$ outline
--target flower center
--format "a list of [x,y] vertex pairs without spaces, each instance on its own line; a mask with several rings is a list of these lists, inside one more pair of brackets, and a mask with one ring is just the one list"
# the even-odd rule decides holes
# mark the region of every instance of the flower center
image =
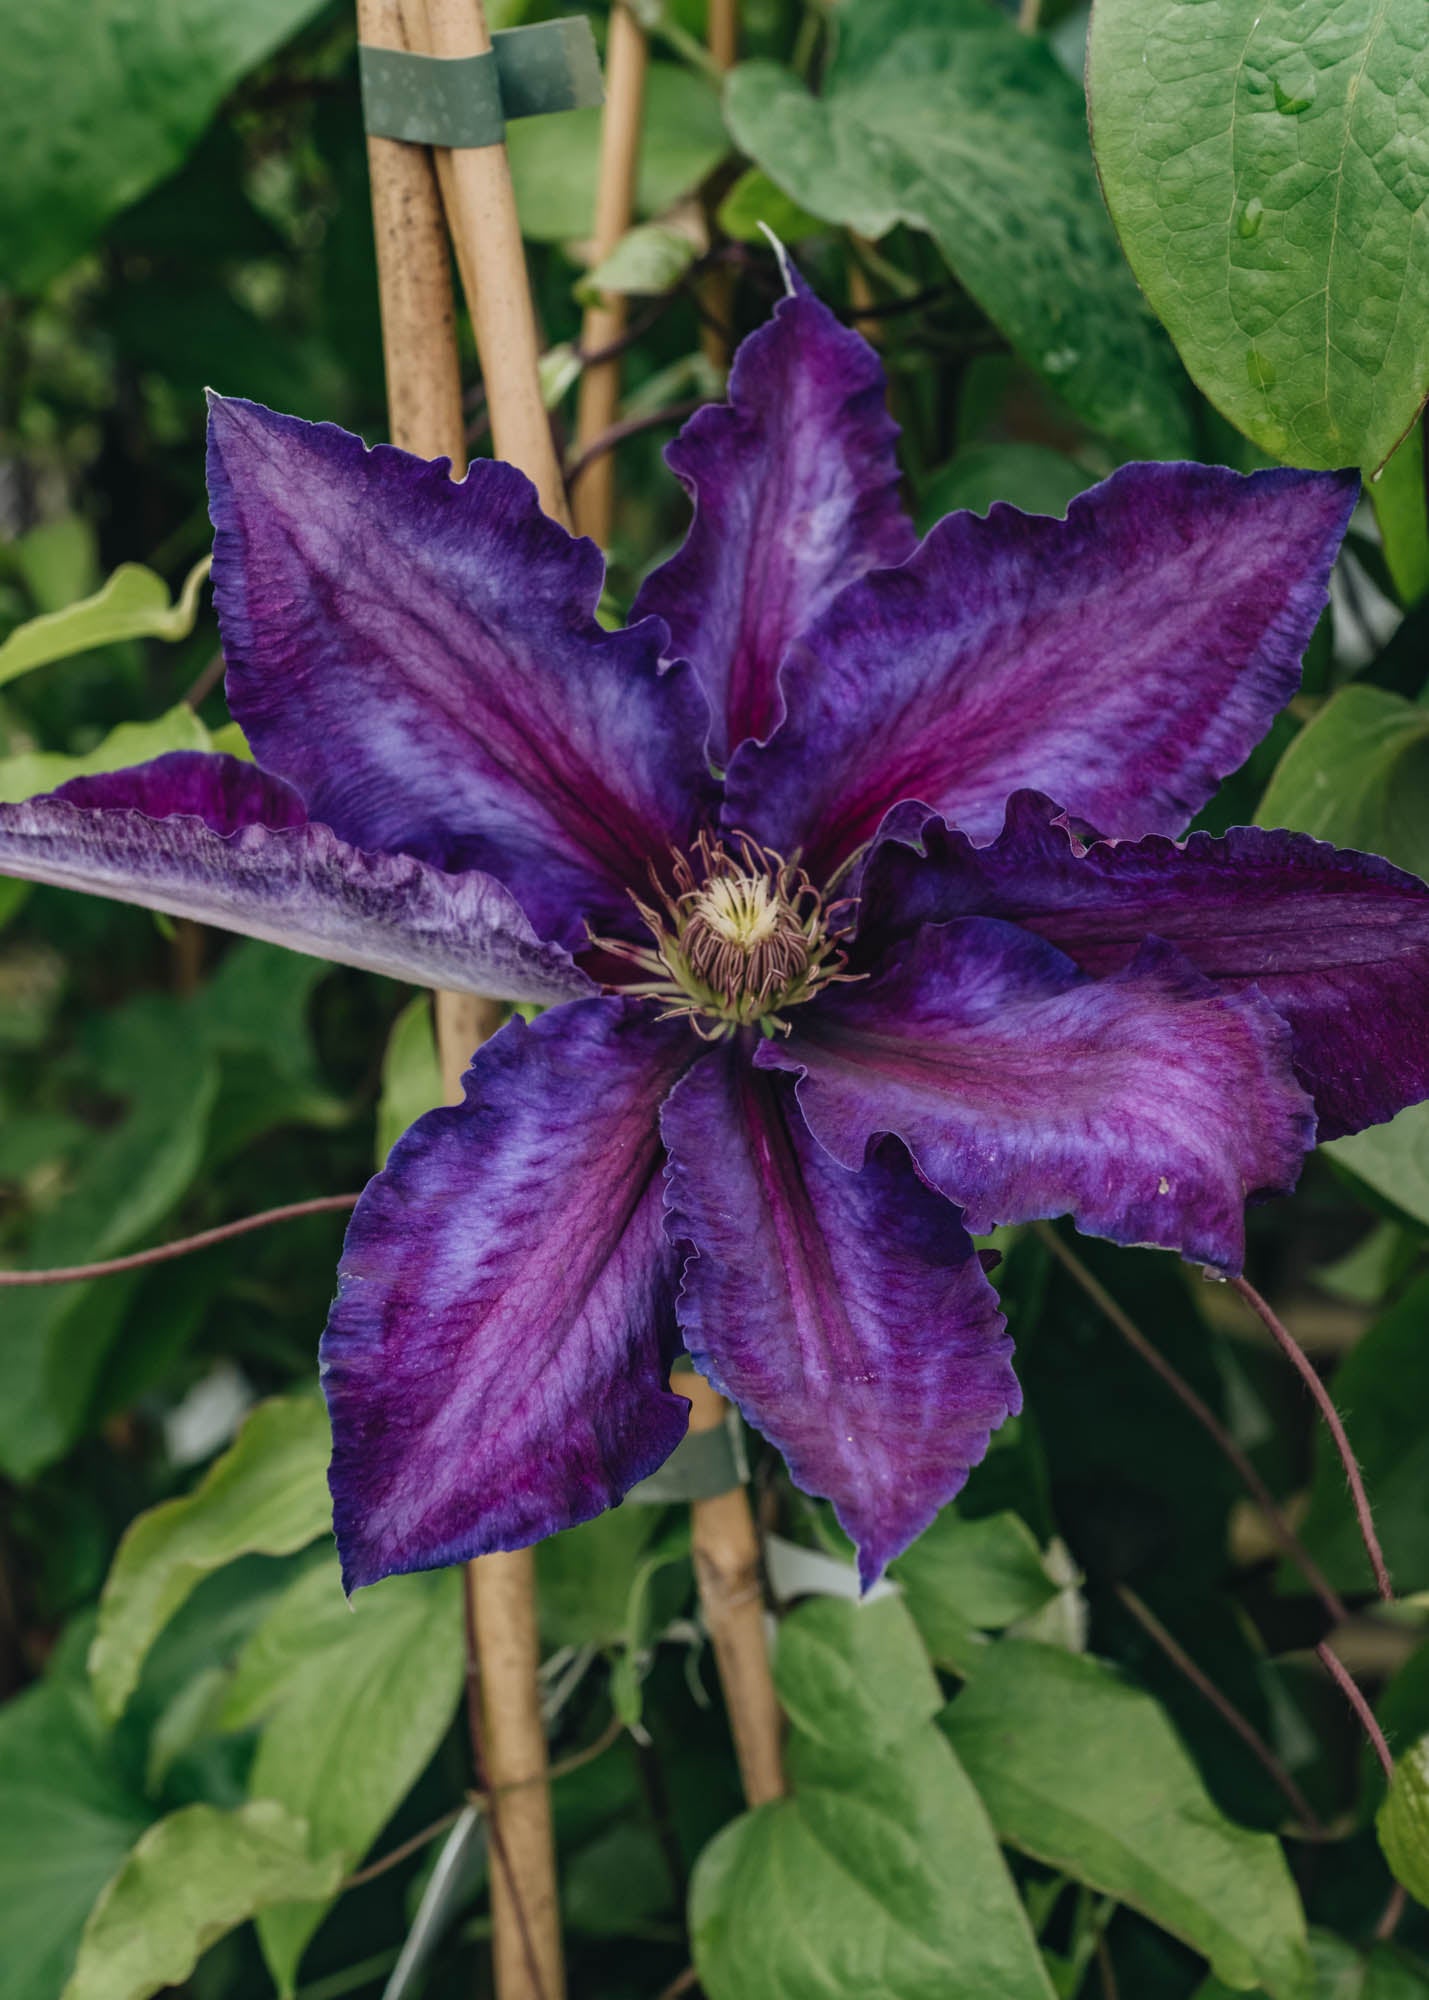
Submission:
[[673,855],[671,890],[657,885],[657,906],[633,899],[654,943],[648,948],[605,938],[592,941],[654,975],[648,982],[624,990],[667,1001],[664,1017],[684,1016],[705,1039],[718,1039],[743,1026],[758,1026],[765,1035],[789,1032],[784,1012],[811,999],[825,984],[848,977],[840,942],[852,915],[849,901],[827,905],[801,868],[739,833],[727,844],[702,832],[692,853]]

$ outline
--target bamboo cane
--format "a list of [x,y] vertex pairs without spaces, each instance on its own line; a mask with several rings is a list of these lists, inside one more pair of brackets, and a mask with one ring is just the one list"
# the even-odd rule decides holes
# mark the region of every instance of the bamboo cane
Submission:
[[[367,143],[382,322],[389,427],[394,443],[422,457],[450,456],[455,477],[465,470],[464,429],[449,256],[444,218],[429,159],[422,149],[383,137],[369,136]],[[401,49],[413,48],[397,0],[358,0],[359,35],[370,46]]]
[[[618,2],[611,10],[605,68],[606,96],[596,197],[593,254],[597,263],[609,254],[628,230],[633,213],[648,55],[647,36],[628,7]],[[620,395],[621,365],[618,355],[584,368],[580,382],[577,415],[577,454],[582,453],[614,424]],[[614,495],[614,458],[609,451],[588,463],[572,495],[577,528],[604,548],[609,543]],[[581,338],[582,351],[595,354],[615,344],[623,331],[627,314],[623,297],[612,294],[586,309]]]
[[[730,330],[732,326],[736,284],[734,271],[724,266],[715,266],[704,276],[699,288],[699,298],[707,317],[702,321],[700,335],[702,352],[718,369],[727,370],[731,357]],[[708,0],[707,23],[707,44],[712,61],[720,71],[728,71],[737,60],[739,27],[738,0]]]
[[[496,1987],[501,2000],[562,2000],[564,1990],[545,1737],[540,1715],[533,1561],[528,1552],[486,1557],[466,1568],[470,1652],[478,1677],[472,1708],[482,1781],[491,1793],[493,1946]],[[465,472],[464,430],[447,233],[432,162],[423,149],[380,138],[368,140],[391,432],[396,443],[425,457],[449,456],[456,477]],[[436,1003],[437,1036],[447,1102],[461,1101],[460,1079],[473,1051],[500,1021],[493,1003],[465,993],[438,993]],[[410,0],[406,17],[398,0],[358,0],[360,34],[369,45],[426,50],[426,21]],[[562,498],[543,410],[542,427],[551,464],[527,467],[546,479],[545,499],[558,508]],[[474,269],[469,233],[465,241],[465,270]],[[504,290],[492,282],[488,293],[499,300]],[[534,375],[534,328],[529,361]]]
[[[539,380],[539,343],[507,152],[503,144],[451,152],[443,169],[450,203],[448,215],[461,266],[475,295],[469,301],[497,456],[519,467],[535,483],[543,511],[564,525],[569,521],[564,485]],[[491,43],[481,0],[426,0],[433,55],[458,59],[489,52]]]
[[[752,1808],[784,1795],[785,1786],[781,1755],[781,1718],[768,1661],[758,1537],[746,1490],[741,1485],[726,1493],[691,1503],[692,1554],[703,1614],[715,1654],[746,1801]],[[728,1419],[729,1405],[701,1376],[680,1372],[671,1385],[691,1400],[691,1432],[712,1431]]]

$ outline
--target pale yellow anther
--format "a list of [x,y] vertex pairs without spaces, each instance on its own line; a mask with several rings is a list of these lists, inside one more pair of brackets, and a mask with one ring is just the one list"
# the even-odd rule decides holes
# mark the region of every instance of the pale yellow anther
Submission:
[[726,876],[708,882],[696,900],[692,914],[698,914],[718,936],[748,952],[772,936],[780,924],[783,905],[768,877]]

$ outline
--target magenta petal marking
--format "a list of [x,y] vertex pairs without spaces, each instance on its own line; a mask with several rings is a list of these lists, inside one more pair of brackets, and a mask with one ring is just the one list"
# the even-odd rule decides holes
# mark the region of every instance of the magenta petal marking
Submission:
[[552,1001],[591,990],[588,982],[559,947],[541,942],[507,889],[483,874],[445,874],[408,856],[364,853],[341,842],[327,826],[306,823],[300,798],[282,781],[234,758],[197,752],[173,752],[146,765],[72,781],[55,794],[0,808],[0,873],[134,903],[415,983],[534,1001]]
[[887,1140],[856,1173],[837,1165],[806,1128],[787,1080],[752,1069],[743,1050],[725,1046],[697,1065],[673,1091],[661,1115],[669,1156],[668,1193],[670,1234],[693,1247],[677,1310],[694,1363],[782,1453],[797,1485],[832,1500],[840,1521],[859,1546],[860,1575],[867,1586],[960,1488],[995,1430],[1021,1403],[997,1298],[955,1211],[917,1177],[901,1144]]
[[333,1511],[346,1587],[529,1543],[608,1508],[667,1458],[687,1428],[688,1403],[667,1389],[667,1371],[678,1346],[673,1313],[678,1261],[663,1232],[658,1105],[698,1045],[684,1028],[658,1025],[647,1008],[596,998],[505,1028],[480,1050],[465,1078],[465,1103],[426,1114],[401,1140],[354,1212],[339,1270],[339,1291],[322,1344],[322,1373],[333,1424]]
[[1292,1188],[1315,1132],[1312,1106],[1293,1076],[1286,1025],[1258,995],[1222,993],[1165,944],[1148,943],[1126,970],[1092,981],[1048,942],[995,919],[973,918],[920,929],[872,980],[832,990],[800,1014],[790,1041],[761,1047],[759,1064],[799,1072],[798,1100],[814,1136],[847,1167],[861,1163],[869,1144],[888,1131],[903,1139],[927,1180],[964,1209],[966,1226],[977,1235],[998,1225],[1069,1214],[1086,1233],[1172,1248],[1199,1262],[1237,1271],[1244,1253],[1243,1210],[1247,1199]]
[[[891,839],[874,854],[864,880],[869,950],[923,922],[982,912],[1007,917],[1051,940],[1086,970],[1100,975],[1127,965],[1149,933],[1171,941],[1206,975],[1234,991],[1253,985],[1290,1024],[1296,1070],[1316,1101],[1321,1140],[1359,1130],[1429,1096],[1429,886],[1379,858],[1339,849],[1302,834],[1246,827],[1218,837],[1196,832],[1180,845],[1154,835],[1138,842],[1074,843],[1045,799],[1028,793],[1011,802],[1002,836],[983,849],[934,822],[925,829],[926,860]],[[911,815],[905,815],[900,838],[917,842]]]
[[741,344],[730,374],[728,403],[701,409],[665,453],[696,505],[683,547],[647,579],[636,601],[635,614],[657,613],[670,627],[672,653],[694,664],[713,711],[710,752],[721,766],[743,738],[768,736],[782,713],[777,671],[789,643],[843,586],[877,565],[901,562],[917,539],[898,497],[897,430],[884,408],[884,371],[873,349],[804,289],[780,302],[770,320]]
[[702,749],[708,709],[689,671],[659,667],[665,633],[657,621],[610,635],[593,618],[604,571],[598,551],[542,516],[530,481],[505,463],[475,462],[461,484],[450,481],[445,460],[429,464],[384,445],[371,450],[336,426],[304,424],[242,401],[212,401],[208,474],[215,527],[214,591],[229,667],[228,698],[261,763],[291,781],[315,816],[364,849],[408,852],[448,870],[480,869],[511,887],[541,933],[571,945],[583,940],[582,915],[628,919],[627,886],[646,887],[645,860],[690,835],[710,786]]
[[842,861],[875,833],[885,812],[907,798],[933,806],[977,840],[995,836],[1011,792],[1033,786],[1112,837],[1180,832],[1226,774],[1241,763],[1298,685],[1300,657],[1326,601],[1326,581],[1359,487],[1356,475],[1273,470],[1247,476],[1191,464],[1129,465],[1072,502],[1065,521],[1028,516],[998,504],[984,521],[966,513],[946,517],[902,568],[868,575],[842,593],[794,648],[782,674],[788,717],[768,747],[744,746],[729,770],[728,820],[779,849],[802,844],[814,873]]

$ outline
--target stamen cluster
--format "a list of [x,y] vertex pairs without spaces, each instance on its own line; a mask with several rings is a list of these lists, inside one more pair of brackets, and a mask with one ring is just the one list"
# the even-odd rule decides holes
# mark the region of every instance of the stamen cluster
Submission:
[[655,975],[647,984],[621,989],[668,1002],[661,1018],[686,1017],[704,1039],[717,1040],[744,1026],[756,1026],[767,1036],[789,1032],[784,1012],[811,999],[825,984],[849,978],[840,940],[851,924],[853,904],[848,898],[828,905],[796,859],[789,861],[740,832],[728,844],[702,831],[691,853],[675,852],[670,869],[672,886],[666,890],[652,871],[657,903],[631,898],[655,943],[649,948],[605,938],[592,942]]

